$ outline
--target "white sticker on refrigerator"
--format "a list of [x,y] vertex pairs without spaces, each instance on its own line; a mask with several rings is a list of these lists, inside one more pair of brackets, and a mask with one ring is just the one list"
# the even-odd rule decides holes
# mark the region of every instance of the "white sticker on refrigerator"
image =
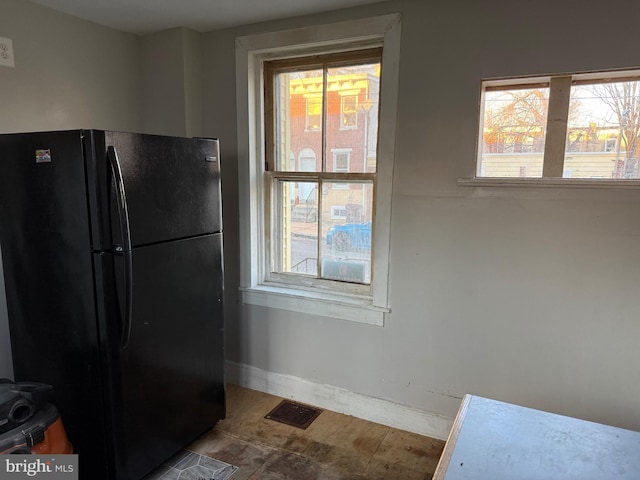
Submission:
[[52,161],[50,149],[41,149],[40,150],[36,150],[36,163],[48,163]]

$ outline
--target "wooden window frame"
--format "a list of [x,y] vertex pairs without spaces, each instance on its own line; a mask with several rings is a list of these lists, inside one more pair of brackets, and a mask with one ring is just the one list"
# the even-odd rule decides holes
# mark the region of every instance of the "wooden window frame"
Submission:
[[[567,155],[573,153],[566,149],[568,122],[572,86],[635,81],[640,83],[640,70],[618,70],[616,71],[555,75],[549,77],[498,79],[483,81],[481,102],[475,177],[458,179],[458,185],[485,185],[516,184],[526,186],[555,185],[599,187],[613,187],[636,188],[640,187],[640,178],[609,178],[565,177]],[[484,113],[485,103],[485,92],[489,92],[537,88],[549,88],[545,146],[542,158],[542,176],[525,178],[513,177],[488,177],[482,174]]]
[[[390,298],[391,213],[396,146],[402,36],[402,14],[395,12],[386,14],[332,23],[309,25],[299,28],[250,34],[235,38],[236,52],[237,157],[238,163],[240,274],[238,291],[241,303],[251,310],[254,306],[299,313],[303,322],[309,312],[317,316],[384,328],[386,315],[391,311]],[[299,288],[293,285],[275,283],[266,280],[266,258],[264,204],[265,192],[264,63],[275,59],[377,47],[383,47],[382,69],[379,86],[380,103],[378,131],[376,200],[375,251],[373,258],[375,272],[371,293],[367,295],[353,295],[317,288]]]
[[[329,69],[342,66],[354,66],[382,62],[382,47],[267,61],[263,64],[264,99],[265,157],[265,199],[264,203],[266,223],[264,233],[268,259],[266,263],[269,267],[265,273],[266,280],[305,287],[316,287],[360,295],[371,295],[374,275],[374,253],[375,237],[372,230],[372,244],[370,261],[371,275],[370,284],[354,284],[321,278],[321,218],[318,219],[318,264],[316,277],[286,272],[277,272],[276,263],[280,257],[276,252],[278,243],[280,223],[276,200],[277,184],[282,181],[299,181],[316,182],[320,192],[325,182],[337,181],[353,183],[371,183],[373,190],[372,223],[375,227],[376,211],[376,172],[342,172],[328,171],[327,153],[327,98],[328,94],[327,81]],[[277,86],[275,82],[277,74],[315,69],[323,71],[321,142],[321,169],[316,172],[293,172],[278,168],[277,111]],[[318,211],[323,212],[322,195],[318,195]]]

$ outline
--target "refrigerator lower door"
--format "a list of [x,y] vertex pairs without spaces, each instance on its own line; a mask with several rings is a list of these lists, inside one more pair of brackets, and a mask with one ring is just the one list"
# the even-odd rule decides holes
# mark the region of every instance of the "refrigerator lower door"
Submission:
[[124,462],[126,474],[117,477],[128,480],[139,479],[215,425],[225,414],[223,370],[222,234],[212,234],[200,237],[135,248],[132,256],[133,278],[133,306],[128,344],[120,353],[119,366],[121,372],[119,402],[115,409],[117,426],[113,430],[121,435],[121,450],[118,455]]

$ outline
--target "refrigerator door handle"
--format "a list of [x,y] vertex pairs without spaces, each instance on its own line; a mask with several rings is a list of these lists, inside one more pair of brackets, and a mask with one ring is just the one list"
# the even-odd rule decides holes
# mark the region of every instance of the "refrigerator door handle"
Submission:
[[114,253],[118,255],[122,255],[124,260],[124,279],[125,309],[121,335],[121,348],[125,349],[129,344],[131,332],[131,323],[133,300],[133,279],[131,242],[128,210],[123,179],[119,162],[116,150],[114,146],[108,146],[107,151],[107,156],[115,184],[116,192],[116,202],[118,210],[118,218],[122,239],[122,244],[113,246]]

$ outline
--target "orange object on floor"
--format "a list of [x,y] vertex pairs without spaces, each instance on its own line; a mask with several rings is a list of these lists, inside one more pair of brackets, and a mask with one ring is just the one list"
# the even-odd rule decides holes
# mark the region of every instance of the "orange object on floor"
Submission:
[[52,404],[45,404],[30,420],[11,430],[0,434],[0,454],[69,454],[74,453],[73,447],[68,438],[57,409]]
[[33,454],[73,454],[73,447],[68,439],[61,419],[59,418],[50,425],[44,433],[44,440],[41,442],[33,446],[31,450]]

